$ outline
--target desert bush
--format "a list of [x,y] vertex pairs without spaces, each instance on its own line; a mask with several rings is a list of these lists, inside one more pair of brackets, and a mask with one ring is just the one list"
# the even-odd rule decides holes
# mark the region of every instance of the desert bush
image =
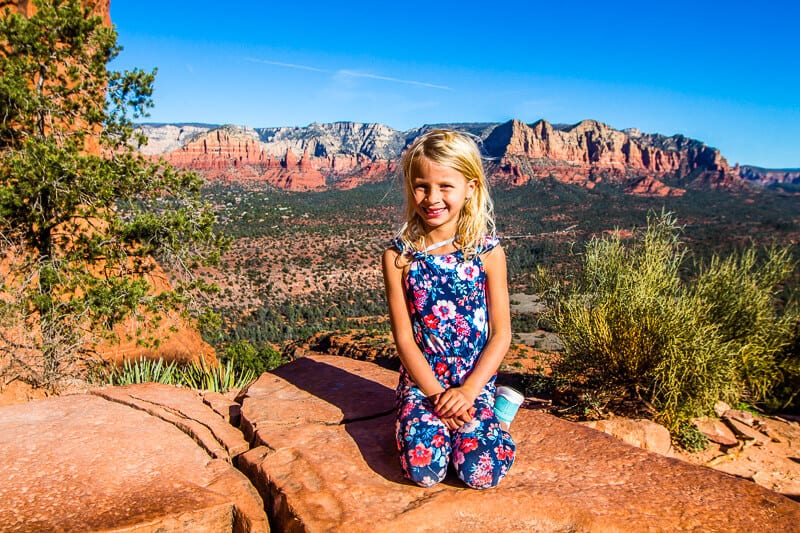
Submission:
[[782,379],[780,364],[782,354],[791,341],[797,319],[797,313],[793,302],[783,309],[778,308],[780,303],[776,298],[782,284],[791,274],[795,266],[788,249],[769,248],[762,261],[758,261],[756,249],[750,248],[741,253],[722,258],[713,255],[708,266],[702,269],[693,288],[696,297],[708,303],[707,319],[718,327],[718,331],[736,357],[738,378],[753,401],[763,402]]
[[743,397],[764,401],[780,381],[779,355],[785,354],[798,316],[793,305],[781,308],[775,297],[784,279],[794,270],[788,249],[768,249],[760,262],[754,249],[724,258],[713,256],[708,266],[696,265],[694,276],[687,271],[687,256],[674,215],[664,213],[648,217],[647,228],[626,244],[618,235],[590,240],[586,247],[582,270],[571,280],[547,278],[546,272],[539,277],[550,285],[544,293],[551,310],[551,318],[565,345],[565,355],[554,371],[565,379],[593,391],[592,397],[634,399],[652,408],[655,418],[676,433],[689,418],[710,413],[717,399],[733,402]]
[[256,376],[273,369],[279,366],[285,362],[280,352],[268,344],[264,343],[258,348],[247,340],[240,340],[230,344],[223,349],[219,359],[223,363],[231,363],[235,369],[241,372],[251,372]]

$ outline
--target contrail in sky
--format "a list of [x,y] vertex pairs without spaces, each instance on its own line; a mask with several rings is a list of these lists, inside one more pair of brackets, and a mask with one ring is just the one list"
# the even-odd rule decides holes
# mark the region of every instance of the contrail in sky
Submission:
[[346,76],[372,79],[391,82],[443,90],[453,90],[450,87],[431,83],[397,78],[367,73],[358,72],[350,70],[342,70],[334,71],[306,65],[273,61],[254,58],[245,58],[247,61],[295,69],[331,74],[337,74]]

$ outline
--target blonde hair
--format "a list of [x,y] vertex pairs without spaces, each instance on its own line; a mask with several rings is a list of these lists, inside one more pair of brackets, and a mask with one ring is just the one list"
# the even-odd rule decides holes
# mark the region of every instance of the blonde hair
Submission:
[[494,210],[478,146],[469,135],[452,130],[434,129],[416,138],[402,158],[403,180],[406,196],[406,221],[400,229],[398,236],[402,241],[406,250],[423,250],[429,243],[425,242],[423,220],[415,209],[413,180],[421,173],[422,158],[440,165],[454,169],[463,175],[467,181],[475,183],[474,190],[462,209],[458,221],[455,238],[466,258],[474,256],[486,236],[495,236]]

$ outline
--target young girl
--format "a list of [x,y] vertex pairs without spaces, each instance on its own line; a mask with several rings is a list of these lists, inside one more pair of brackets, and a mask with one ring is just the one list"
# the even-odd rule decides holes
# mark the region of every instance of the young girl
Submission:
[[403,157],[403,173],[406,196],[406,222],[383,256],[383,273],[393,335],[402,365],[397,391],[398,405],[396,436],[404,475],[421,486],[431,486],[443,480],[450,462],[466,485],[481,489],[493,487],[506,475],[514,460],[515,446],[509,434],[502,428],[493,410],[496,372],[510,344],[511,334],[505,255],[494,234],[493,209],[477,145],[466,135],[455,131],[433,130],[417,138]]

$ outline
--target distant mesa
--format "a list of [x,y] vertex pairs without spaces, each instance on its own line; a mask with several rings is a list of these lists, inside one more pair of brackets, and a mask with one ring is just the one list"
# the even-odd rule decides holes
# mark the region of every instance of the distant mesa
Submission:
[[288,191],[316,191],[353,188],[363,184],[383,181],[396,177],[403,149],[419,135],[436,127],[447,127],[469,132],[481,140],[489,176],[494,185],[517,187],[538,179],[549,178],[590,188],[606,183],[621,187],[629,194],[649,196],[674,196],[683,194],[687,188],[740,188],[751,184],[800,183],[800,170],[777,171],[748,167],[730,166],[718,150],[682,135],[667,136],[643,133],[636,129],[618,130],[596,120],[585,120],[573,125],[555,125],[543,120],[530,124],[511,119],[504,123],[462,123],[424,126],[403,132],[384,125],[348,122],[314,123],[304,127],[256,128],[232,125],[219,126],[199,124],[143,124],[138,127],[150,142],[140,150],[150,157],[162,157],[176,167],[194,170],[212,182],[264,184]]

